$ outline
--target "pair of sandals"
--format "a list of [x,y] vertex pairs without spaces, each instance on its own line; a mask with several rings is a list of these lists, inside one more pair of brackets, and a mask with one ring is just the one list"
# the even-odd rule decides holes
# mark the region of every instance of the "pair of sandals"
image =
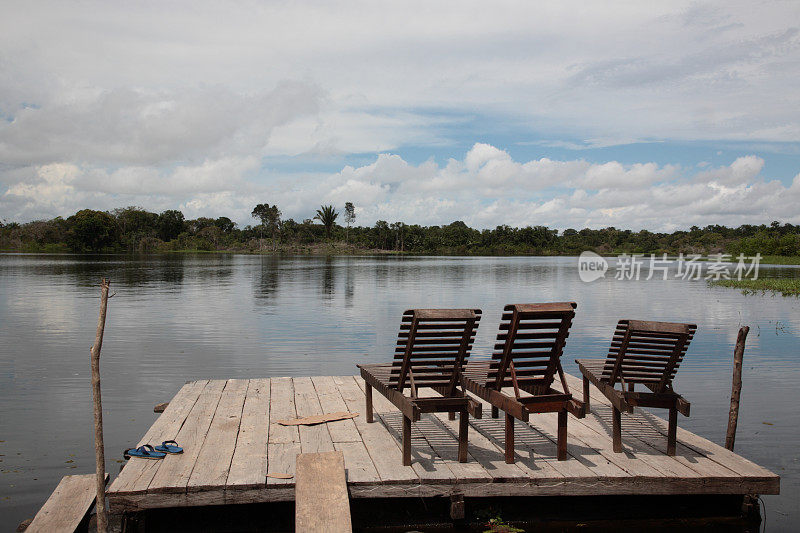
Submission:
[[180,447],[176,441],[172,440],[162,442],[162,444],[154,447],[148,444],[143,445],[138,447],[125,450],[123,454],[126,460],[131,457],[135,457],[147,459],[162,459],[168,454],[179,454],[183,453],[183,448]]

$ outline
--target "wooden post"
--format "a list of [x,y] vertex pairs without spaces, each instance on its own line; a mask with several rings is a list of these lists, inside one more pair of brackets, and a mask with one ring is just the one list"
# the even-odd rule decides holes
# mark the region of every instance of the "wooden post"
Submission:
[[411,433],[412,429],[411,420],[408,416],[403,416],[402,437],[403,444],[402,449],[403,466],[411,466]]
[[622,448],[621,431],[621,411],[614,406],[612,406],[612,445],[614,453],[620,453],[624,450]]
[[728,423],[725,446],[729,450],[733,451],[737,427],[742,381],[743,356],[745,347],[746,338],[749,332],[749,326],[745,326],[740,328],[737,336],[737,340],[734,352],[734,359],[732,385],[732,390]]
[[587,377],[583,376],[583,392],[584,412],[586,415],[590,414],[590,383]]
[[365,414],[367,423],[371,423],[374,421],[373,414],[373,402],[372,387],[369,383],[365,383],[365,399],[366,403]]
[[96,462],[96,494],[97,528],[98,533],[106,533],[108,525],[105,492],[105,466],[103,432],[100,373],[99,364],[105,324],[110,283],[108,279],[102,278],[101,283],[101,302],[95,342],[90,351],[91,380],[93,397],[95,454]]
[[459,420],[459,432],[458,455],[459,462],[463,463],[467,462],[468,456],[468,441],[469,415],[468,410],[464,409],[460,411]]
[[669,407],[668,431],[667,454],[669,456],[675,456],[676,452],[677,421],[677,410],[676,406]]
[[506,413],[505,416],[505,462],[508,464],[514,464],[515,460],[514,443],[514,419],[510,414]]
[[563,409],[558,412],[558,423],[557,446],[557,460],[564,461],[567,459],[567,427],[568,413],[566,409]]

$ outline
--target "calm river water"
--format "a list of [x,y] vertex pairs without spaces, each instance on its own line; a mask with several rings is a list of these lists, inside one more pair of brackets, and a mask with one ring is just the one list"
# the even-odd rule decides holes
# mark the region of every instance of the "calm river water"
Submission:
[[[629,281],[602,279],[587,284],[579,280],[576,258],[304,257],[279,258],[235,255],[106,256],[88,257],[2,254],[0,258],[0,504],[0,530],[12,530],[22,519],[33,516],[63,475],[94,471],[88,353],[95,336],[100,277],[109,276],[115,296],[110,303],[101,363],[108,471],[115,475],[122,450],[134,443],[154,421],[153,404],[169,400],[185,381],[203,378],[356,374],[355,363],[387,361],[391,356],[402,310],[415,307],[479,307],[484,311],[474,353],[489,353],[505,303],[577,300],[577,315],[565,352],[565,370],[576,374],[575,357],[604,357],[615,322],[622,317],[698,323],[698,332],[674,386],[692,403],[692,418],[679,417],[679,425],[718,443],[724,443],[730,387],[733,346],[739,325],[752,326],[745,357],[744,383],[736,451],[782,476],[780,496],[764,497],[769,531],[791,531],[800,519],[800,408],[800,299],[768,295],[743,295],[737,290],[707,286],[707,282],[676,279]],[[800,276],[800,268],[781,267],[779,275]]]

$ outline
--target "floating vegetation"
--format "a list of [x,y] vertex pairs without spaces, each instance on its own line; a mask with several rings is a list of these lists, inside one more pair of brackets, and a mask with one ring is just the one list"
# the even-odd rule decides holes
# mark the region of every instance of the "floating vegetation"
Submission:
[[760,278],[755,280],[750,279],[734,280],[721,280],[709,282],[712,284],[725,287],[738,288],[745,294],[751,294],[764,293],[768,291],[775,293],[779,293],[785,296],[800,296],[800,278]]

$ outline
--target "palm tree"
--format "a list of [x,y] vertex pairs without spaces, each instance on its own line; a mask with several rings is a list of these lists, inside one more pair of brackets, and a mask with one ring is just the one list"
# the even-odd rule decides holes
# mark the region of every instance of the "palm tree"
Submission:
[[316,215],[314,218],[318,220],[325,226],[326,231],[326,235],[329,239],[331,235],[331,230],[335,224],[335,221],[338,216],[338,213],[332,205],[322,205],[321,208],[316,211]]

